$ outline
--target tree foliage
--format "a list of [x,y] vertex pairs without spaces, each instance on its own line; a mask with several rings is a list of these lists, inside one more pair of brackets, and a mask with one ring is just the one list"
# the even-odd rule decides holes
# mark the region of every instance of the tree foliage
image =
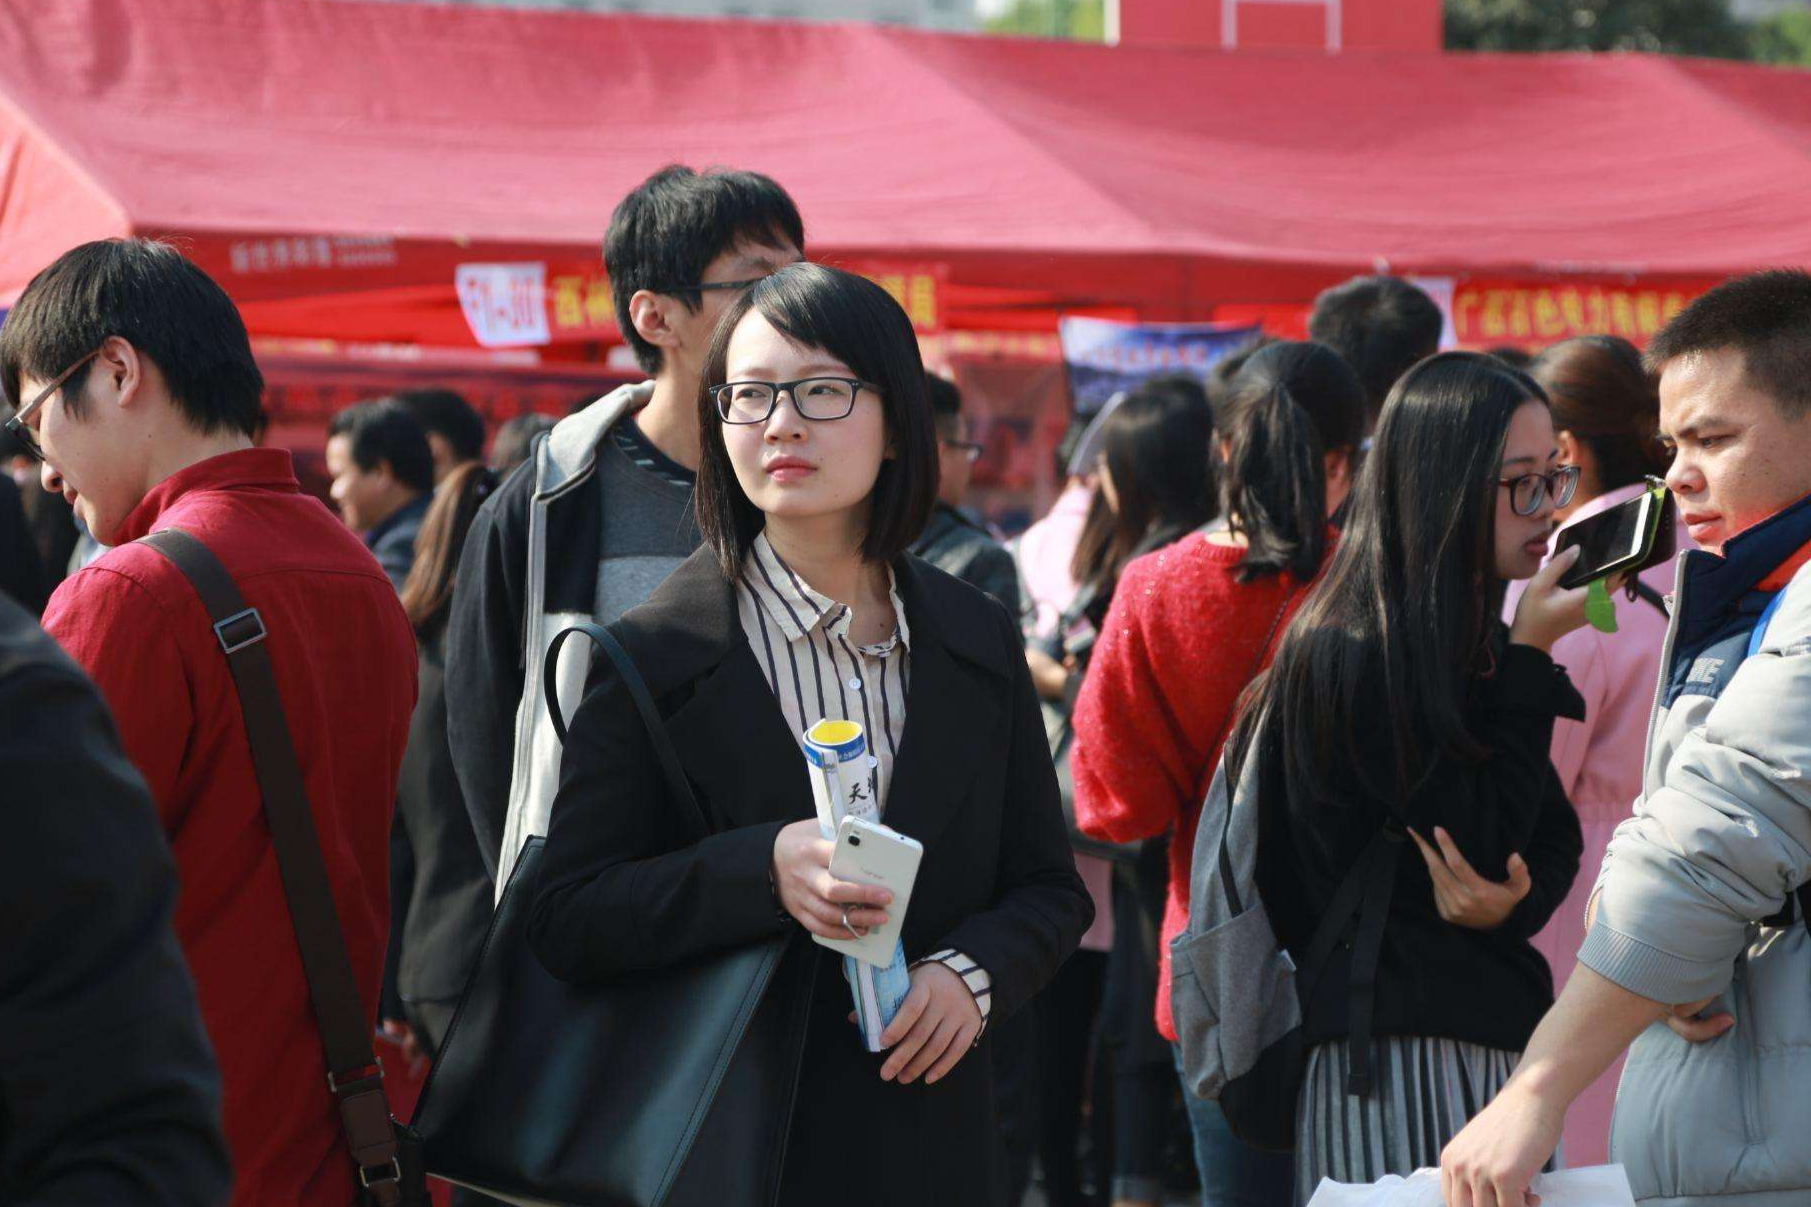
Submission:
[[1016,0],[1009,8],[984,24],[989,33],[1073,39],[1099,42],[1105,39],[1105,0]]
[[1751,41],[1753,57],[1763,62],[1804,66],[1811,67],[1811,10],[1799,9],[1781,12],[1759,22],[1753,27]]
[[1640,51],[1737,58],[1750,56],[1750,32],[1730,16],[1724,0],[1445,0],[1446,45],[1453,49],[1501,51]]

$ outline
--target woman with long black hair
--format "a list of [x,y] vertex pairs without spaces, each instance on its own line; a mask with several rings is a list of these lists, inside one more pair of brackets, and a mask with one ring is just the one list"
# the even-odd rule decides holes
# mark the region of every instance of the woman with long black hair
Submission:
[[[1093,837],[1120,842],[1170,838],[1169,884],[1161,931],[1156,1027],[1173,1045],[1177,1039],[1169,995],[1170,944],[1188,923],[1190,863],[1203,797],[1242,694],[1331,553],[1334,534],[1327,517],[1342,504],[1368,412],[1365,392],[1356,375],[1332,349],[1309,341],[1265,345],[1228,384],[1220,417],[1220,497],[1226,528],[1195,533],[1126,567],[1076,705],[1074,766],[1077,824]],[[1215,1102],[1187,1098],[1205,1207],[1270,1207],[1288,1198],[1292,1173],[1287,1159],[1250,1149],[1231,1136]]]
[[[1422,361],[1397,384],[1383,411],[1333,563],[1288,627],[1267,673],[1256,683],[1229,745],[1234,764],[1260,758],[1258,887],[1280,940],[1291,953],[1303,954],[1336,889],[1381,831],[1396,854],[1367,1027],[1353,1006],[1352,943],[1336,947],[1304,1008],[1308,1061],[1297,1116],[1296,1194],[1305,1200],[1323,1176],[1361,1183],[1437,1164],[1441,1149],[1498,1091],[1554,995],[1550,970],[1530,941],[1566,894],[1579,867],[1580,826],[1547,756],[1556,717],[1578,715],[1582,701],[1548,653],[1557,639],[1582,624],[1585,592],[1557,587],[1573,555],[1542,566],[1557,507],[1569,502],[1576,476],[1561,468],[1549,403],[1533,380],[1487,356],[1450,352]],[[1508,581],[1532,578],[1509,626],[1498,619]]]
[[[1184,538],[1211,520],[1217,509],[1212,470],[1213,419],[1204,388],[1191,379],[1161,378],[1133,390],[1100,424],[1096,494],[1071,569],[1080,588],[1048,646],[1026,650],[1044,692],[1071,700],[1090,674],[1091,653],[1114,600],[1123,571],[1135,560]],[[1095,1100],[1098,1138],[1110,1153],[1110,1197],[1115,1207],[1141,1207],[1164,1198],[1165,1153],[1175,1094],[1169,1047],[1151,1020],[1158,991],[1158,940],[1167,882],[1165,838],[1124,846],[1114,864],[1111,885],[1113,936],[1100,991]],[[1045,1093],[1054,1102],[1079,1101],[1079,1084],[1084,1080],[1085,1026],[1093,1010],[1066,1008],[1048,1036]],[[1054,1118],[1046,1136],[1046,1167],[1056,1169],[1059,1194],[1068,1180],[1060,1154],[1050,1155],[1063,1133]],[[1080,1006],[1079,985],[1058,984],[1051,1001]]]
[[[712,833],[691,836],[621,674],[600,666],[571,724],[529,932],[532,949],[556,977],[594,984],[790,936],[743,1046],[762,1064],[730,1118],[690,1151],[674,1204],[995,1203],[1003,1192],[988,1032],[1047,983],[1092,920],[1092,908],[1072,864],[1044,733],[1015,621],[996,600],[907,554],[936,497],[937,452],[917,342],[905,312],[874,283],[818,264],[782,267],[728,307],[704,367],[698,513],[705,544],[649,598],[610,628],[639,668]],[[858,720],[868,733],[867,784],[885,824],[923,843],[923,856],[902,934],[911,988],[871,1054],[854,1024],[841,956],[811,941],[860,934],[887,921],[890,893],[832,877],[807,774],[802,734],[824,719]]]

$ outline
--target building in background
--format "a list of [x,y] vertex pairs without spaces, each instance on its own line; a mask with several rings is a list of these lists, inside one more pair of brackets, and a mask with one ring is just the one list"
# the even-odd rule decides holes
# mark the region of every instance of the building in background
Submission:
[[759,18],[785,20],[874,22],[949,31],[977,29],[976,0],[390,0],[394,2],[427,2],[512,8],[529,8],[670,16]]

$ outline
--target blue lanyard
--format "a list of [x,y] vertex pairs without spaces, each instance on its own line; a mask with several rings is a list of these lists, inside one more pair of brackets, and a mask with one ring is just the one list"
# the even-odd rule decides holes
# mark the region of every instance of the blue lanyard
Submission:
[[1783,588],[1776,592],[1762,613],[1750,636],[1746,655],[1753,658],[1762,647],[1769,627],[1787,592]]

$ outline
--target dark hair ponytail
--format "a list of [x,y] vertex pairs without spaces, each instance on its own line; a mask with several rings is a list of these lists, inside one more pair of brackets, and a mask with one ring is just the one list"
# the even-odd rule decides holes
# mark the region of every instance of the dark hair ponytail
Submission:
[[1592,451],[1599,488],[1606,492],[1639,482],[1645,475],[1663,475],[1671,462],[1658,435],[1659,402],[1657,377],[1647,371],[1635,346],[1621,337],[1598,335],[1573,338],[1554,345],[1535,359],[1529,373],[1551,398],[1555,426],[1583,442]]
[[1303,582],[1316,575],[1327,546],[1325,452],[1355,447],[1364,423],[1366,400],[1361,382],[1339,356],[1326,346],[1307,341],[1271,344],[1255,352],[1233,380],[1224,406],[1225,430],[1230,446],[1222,468],[1221,501],[1232,530],[1247,539],[1248,552],[1236,575],[1241,582],[1287,570]]

